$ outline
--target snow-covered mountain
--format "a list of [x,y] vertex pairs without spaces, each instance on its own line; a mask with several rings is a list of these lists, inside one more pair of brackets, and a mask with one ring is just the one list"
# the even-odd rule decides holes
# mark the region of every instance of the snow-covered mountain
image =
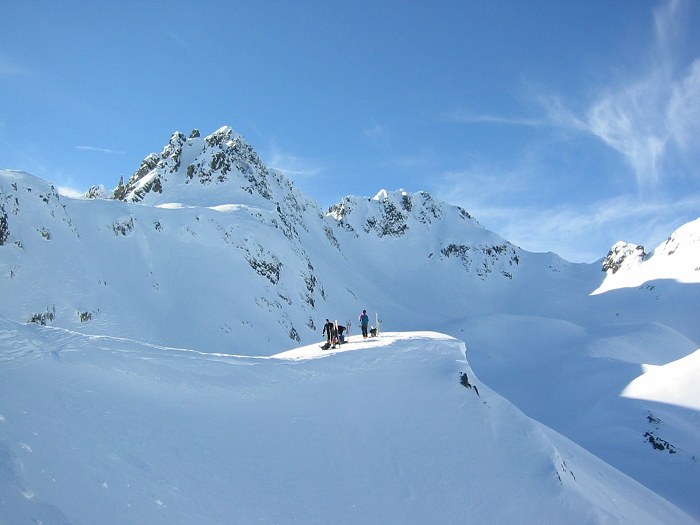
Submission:
[[[422,323],[421,304],[411,304],[414,287],[424,288],[425,304],[442,302],[447,288],[455,292],[464,311],[499,308],[504,299],[515,296],[510,289],[530,285],[532,272],[553,274],[568,264],[553,255],[530,255],[483,228],[465,210],[437,201],[426,193],[380,192],[374,199],[348,197],[325,214],[316,203],[299,193],[280,172],[266,169],[251,147],[225,127],[207,136],[174,134],[161,153],[149,155],[130,179],[108,194],[101,188],[90,188],[89,195],[110,195],[111,199],[75,200],[60,196],[53,187],[24,173],[3,171],[2,196],[6,232],[4,261],[9,270],[9,294],[22,300],[3,302],[1,314],[10,319],[50,318],[53,325],[95,334],[113,334],[116,328],[125,337],[161,344],[244,352],[263,341],[271,345],[263,353],[317,340],[321,328],[318,323],[328,316],[344,320],[366,305],[382,313],[394,328],[408,329]],[[132,308],[135,300],[146,308]],[[425,277],[433,274],[446,280]]]
[[603,269],[608,270],[608,276],[597,292],[601,292],[626,287],[637,287],[649,282],[663,280],[672,280],[684,283],[698,283],[698,276],[700,272],[700,260],[697,255],[700,251],[700,218],[684,225],[670,235],[667,240],[648,255],[644,251],[644,247],[620,241],[613,246],[603,264]]
[[[598,264],[572,264],[553,254],[528,253],[480,225],[467,211],[420,192],[380,191],[373,197],[348,196],[325,212],[276,170],[268,169],[246,141],[226,126],[209,135],[175,133],[161,152],[147,156],[130,179],[110,191],[95,186],[81,200],[62,196],[48,183],[20,171],[0,170],[0,390],[0,511],[20,522],[91,523],[105,505],[113,506],[115,523],[173,523],[250,521],[367,523],[373,514],[398,523],[452,522],[457,515],[477,516],[477,521],[678,523],[700,521],[700,436],[697,377],[700,334],[700,219],[680,228],[647,256],[644,247],[620,242]],[[325,318],[353,325],[363,307],[393,335],[362,343],[351,326],[351,342],[338,354],[317,351]],[[407,336],[420,329],[446,333],[466,343],[436,335]],[[95,508],[79,500],[75,487],[92,496]],[[204,488],[208,468],[221,488]],[[480,393],[458,382],[464,372]],[[236,511],[223,504],[238,493]],[[302,484],[292,475],[308,466]],[[192,424],[173,427],[172,420],[193,420]],[[316,494],[325,494],[324,504],[313,503]],[[149,406],[131,415],[130,406]],[[228,455],[229,445],[245,453]],[[57,435],[71,452],[58,448]],[[313,428],[328,440],[306,433]]]

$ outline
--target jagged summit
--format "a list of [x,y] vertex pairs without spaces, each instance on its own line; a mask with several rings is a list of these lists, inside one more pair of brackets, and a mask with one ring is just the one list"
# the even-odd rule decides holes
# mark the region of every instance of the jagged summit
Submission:
[[127,182],[120,181],[112,196],[116,200],[156,205],[175,202],[186,205],[207,206],[236,203],[253,204],[268,208],[271,204],[283,199],[280,193],[288,191],[291,187],[281,173],[267,169],[254,149],[239,135],[234,133],[231,127],[225,125],[204,138],[196,128],[187,136],[181,132],[174,132],[161,152],[148,155]]
[[644,246],[620,241],[611,248],[607,256],[603,261],[602,268],[607,274],[606,279],[597,292],[607,291],[612,289],[634,287],[639,286],[646,282],[665,279],[689,283],[699,283],[700,279],[700,219],[696,219],[682,226],[675,231],[662,243],[649,254],[645,253]]
[[[408,233],[413,225],[420,224],[428,226],[434,223],[439,223],[445,219],[456,219],[459,223],[480,234],[487,232],[467,211],[458,206],[450,205],[432,197],[429,193],[423,191],[410,194],[404,190],[389,191],[382,189],[372,198],[349,196],[329,208],[328,215],[340,222],[346,230],[371,232],[380,237],[389,235],[399,237]],[[489,232],[491,239],[504,240],[499,236]]]
[[625,267],[629,268],[642,262],[646,256],[644,246],[625,242],[620,240],[612,246],[602,263],[603,271],[609,272],[614,275],[620,269]]

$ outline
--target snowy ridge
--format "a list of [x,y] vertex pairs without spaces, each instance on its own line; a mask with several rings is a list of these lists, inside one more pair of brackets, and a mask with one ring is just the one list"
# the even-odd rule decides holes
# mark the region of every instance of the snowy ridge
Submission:
[[445,204],[436,200],[429,194],[425,192],[410,194],[401,189],[390,193],[382,189],[374,198],[346,197],[330,208],[328,214],[337,220],[346,230],[354,232],[359,236],[361,232],[370,233],[378,237],[389,236],[401,237],[408,234],[419,225],[439,225],[443,222],[455,220],[460,222],[464,228],[486,240],[496,243],[506,242],[499,236],[486,230],[462,208]]
[[380,343],[352,339],[341,353],[319,355],[315,346],[267,359],[208,354],[195,354],[118,339],[90,337],[34,325],[16,326],[0,321],[0,338],[16,332],[23,336],[11,344],[16,351],[0,368],[5,393],[0,414],[0,466],[5,474],[0,485],[2,517],[10,523],[158,523],[169,524],[239,522],[314,523],[454,523],[467,516],[480,523],[693,523],[692,518],[559,435],[528,418],[476,379],[464,358],[464,344],[437,333],[385,334]]
[[388,239],[400,239],[403,246],[410,245],[421,252],[425,258],[450,259],[457,261],[468,271],[472,271],[482,279],[492,274],[510,278],[517,269],[522,251],[496,234],[485,229],[464,209],[435,200],[431,195],[425,192],[410,194],[402,190],[391,192],[382,189],[371,199],[356,197],[347,197],[329,209],[328,215],[336,220],[342,229],[363,242],[367,242],[367,236]]

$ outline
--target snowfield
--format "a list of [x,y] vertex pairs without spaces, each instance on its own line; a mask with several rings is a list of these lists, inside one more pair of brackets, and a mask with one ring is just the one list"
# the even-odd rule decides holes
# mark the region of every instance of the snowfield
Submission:
[[[117,338],[91,337],[64,330],[0,321],[0,337],[3,347],[0,375],[3,392],[0,410],[0,523],[152,524],[233,523],[592,523],[695,523],[688,515],[555,432],[529,418],[474,377],[465,357],[464,342],[433,332],[387,333],[366,341],[355,335],[334,353],[312,345],[267,358],[237,356],[160,347]],[[466,372],[470,388],[459,380]]]

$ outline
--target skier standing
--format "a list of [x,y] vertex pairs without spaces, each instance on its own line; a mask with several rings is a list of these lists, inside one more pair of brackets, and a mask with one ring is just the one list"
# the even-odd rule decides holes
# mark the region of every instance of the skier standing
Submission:
[[369,318],[366,312],[366,310],[363,310],[361,315],[359,317],[359,322],[360,320],[362,334],[365,339],[368,337],[368,330]]
[[328,319],[327,318],[323,329],[322,336],[324,333],[327,337],[327,341],[330,346],[332,339],[332,333],[334,326],[332,322]]

